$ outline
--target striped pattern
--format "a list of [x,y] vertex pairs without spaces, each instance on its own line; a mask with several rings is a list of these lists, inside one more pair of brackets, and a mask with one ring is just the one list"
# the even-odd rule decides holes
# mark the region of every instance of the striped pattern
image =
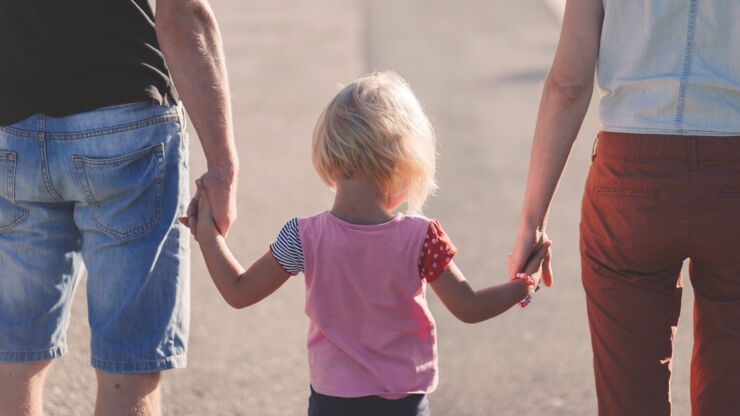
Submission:
[[298,226],[298,218],[293,218],[286,223],[281,229],[277,238],[270,246],[272,254],[285,271],[292,275],[295,275],[304,271],[304,259]]

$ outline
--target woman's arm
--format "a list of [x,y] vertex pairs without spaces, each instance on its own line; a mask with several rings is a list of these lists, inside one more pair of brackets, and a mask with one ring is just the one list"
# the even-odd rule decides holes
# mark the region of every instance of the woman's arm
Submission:
[[[521,211],[519,230],[510,259],[509,274],[518,272],[529,256],[536,242],[542,238],[550,204],[573,144],[583,121],[593,92],[594,73],[597,60],[603,19],[602,0],[568,0],[559,42],[553,63],[543,88],[533,142],[523,207]],[[547,258],[543,274],[543,282],[549,286],[553,281]]]
[[[521,279],[514,280],[498,285],[485,288],[477,291],[473,289],[457,266],[452,261],[448,267],[434,280],[430,284],[433,289],[444,305],[456,318],[466,323],[477,323],[494,317],[504,312],[521,301],[527,296],[529,289],[525,281]],[[535,287],[539,283],[539,279],[542,261],[549,255],[550,242],[542,243],[523,269],[524,273],[529,274],[534,281]]]
[[273,293],[289,279],[290,274],[286,272],[269,251],[256,261],[245,271],[228,247],[224,237],[219,233],[213,218],[207,192],[199,181],[197,198],[198,202],[197,224],[198,230],[197,240],[199,244],[211,278],[222,296],[230,306],[239,309],[255,304]]

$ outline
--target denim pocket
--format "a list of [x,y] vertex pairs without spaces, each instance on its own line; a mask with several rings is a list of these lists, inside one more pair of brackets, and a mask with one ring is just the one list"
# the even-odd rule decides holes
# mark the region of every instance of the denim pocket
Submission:
[[0,152],[0,232],[7,231],[22,221],[27,216],[27,210],[16,205],[15,196],[15,186],[16,164],[17,157],[15,152]]
[[164,162],[164,145],[160,143],[145,148],[128,155],[105,159],[74,156],[75,169],[87,202],[92,205],[92,219],[100,230],[124,242],[140,236],[159,224],[161,215]]

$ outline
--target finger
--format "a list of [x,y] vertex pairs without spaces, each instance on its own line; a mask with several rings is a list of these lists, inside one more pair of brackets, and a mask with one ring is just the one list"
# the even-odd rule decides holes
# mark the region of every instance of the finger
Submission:
[[214,218],[214,222],[220,234],[227,238],[230,226],[230,222],[227,217],[226,215],[220,216],[216,216],[215,214]]
[[522,270],[523,266],[526,262],[525,255],[528,255],[530,253],[522,253],[522,250],[518,247],[514,247],[512,251],[508,256],[508,261],[509,275],[512,276],[516,273]]
[[185,226],[189,228],[190,228],[189,224],[189,220],[187,216],[180,216],[179,218],[178,216],[178,221]]
[[207,193],[207,189],[202,179],[197,179],[195,183],[196,183],[197,191],[200,194],[205,194]]
[[211,215],[216,226],[220,234],[226,237],[228,234],[229,229],[232,221],[231,221],[228,210],[228,201],[220,200],[221,199],[209,201],[211,202],[210,209]]
[[187,212],[187,222],[193,236],[197,239],[197,224],[198,204],[199,198],[197,193],[196,195],[191,201],[188,207]]
[[551,265],[551,252],[548,252],[548,254],[543,261],[542,268],[543,268],[542,275],[542,280],[546,287],[551,287],[553,283],[553,275]]
[[539,270],[543,261],[548,254],[550,243],[543,243],[538,246],[535,251],[531,254],[526,263],[523,269],[524,273],[530,274],[535,273]]

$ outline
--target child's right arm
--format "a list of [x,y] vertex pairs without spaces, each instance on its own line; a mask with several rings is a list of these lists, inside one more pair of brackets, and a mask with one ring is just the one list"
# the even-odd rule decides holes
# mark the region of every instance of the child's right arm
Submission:
[[[465,323],[477,323],[494,317],[504,312],[524,299],[528,293],[528,285],[523,279],[512,280],[502,284],[485,288],[477,291],[472,288],[462,273],[452,261],[448,267],[434,280],[430,284],[435,292],[442,302],[453,315]],[[549,252],[550,242],[544,242],[526,265],[523,272],[531,276],[536,286],[539,282],[542,262]]]
[[198,188],[197,239],[204,257],[205,262],[212,280],[223,297],[230,306],[239,309],[255,304],[271,294],[286,282],[290,276],[277,261],[269,250],[256,261],[245,271],[228,247],[224,238],[219,232],[212,217],[211,210],[206,190],[199,184]]

